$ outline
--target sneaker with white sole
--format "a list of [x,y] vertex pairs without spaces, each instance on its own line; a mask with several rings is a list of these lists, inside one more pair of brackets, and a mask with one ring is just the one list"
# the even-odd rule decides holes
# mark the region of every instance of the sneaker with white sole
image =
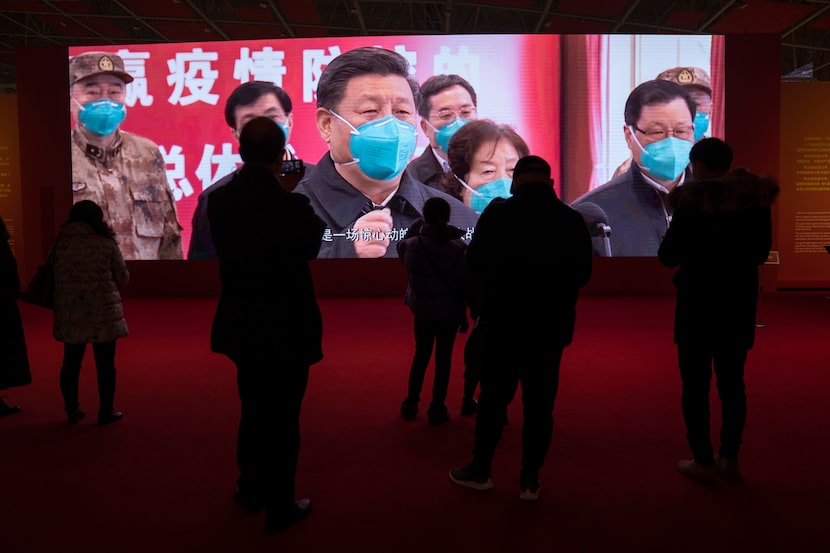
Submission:
[[714,465],[710,466],[701,465],[694,460],[682,460],[677,463],[677,469],[680,474],[689,478],[711,486],[716,486],[718,482],[716,470]]
[[454,468],[449,471],[449,478],[456,484],[480,491],[487,491],[493,489],[494,485],[489,474],[487,474],[471,471],[468,466],[463,467],[458,467]]
[[520,482],[520,493],[519,498],[524,501],[529,502],[537,501],[541,488],[541,480],[537,477],[535,478],[522,478]]

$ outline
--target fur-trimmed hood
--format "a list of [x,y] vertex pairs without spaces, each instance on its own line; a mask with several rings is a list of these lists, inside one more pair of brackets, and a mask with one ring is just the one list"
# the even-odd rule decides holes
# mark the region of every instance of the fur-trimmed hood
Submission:
[[668,203],[672,209],[687,208],[710,212],[734,211],[751,207],[770,207],[777,197],[780,190],[779,185],[770,177],[757,175],[743,168],[734,169],[719,177],[710,179],[692,180],[672,190],[668,197]]

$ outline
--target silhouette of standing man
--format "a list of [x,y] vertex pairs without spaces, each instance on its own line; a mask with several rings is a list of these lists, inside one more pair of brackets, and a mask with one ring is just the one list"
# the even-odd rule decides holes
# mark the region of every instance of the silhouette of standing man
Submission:
[[[779,187],[772,179],[758,176],[743,169],[728,171],[732,160],[732,149],[720,139],[708,138],[697,142],[689,155],[694,179],[673,191],[669,198],[675,213],[658,252],[659,262],[668,267],[677,267],[673,280],[677,292],[674,325],[674,335],[682,384],[681,402],[687,438],[694,459],[678,461],[677,470],[684,476],[711,485],[716,484],[718,476],[730,481],[741,480],[737,459],[746,418],[746,401],[744,369],[748,351],[754,344],[756,314],[759,285],[758,267],[766,261],[772,244],[771,204],[778,194]],[[717,387],[722,409],[719,453],[715,457],[710,434],[709,390],[713,368],[717,379]]]
[[456,484],[484,491],[492,488],[491,467],[510,403],[521,383],[523,411],[520,499],[535,502],[541,488],[539,474],[548,450],[553,430],[553,410],[558,387],[560,364],[564,348],[571,342],[574,330],[578,292],[590,279],[592,267],[592,247],[590,233],[581,215],[561,201],[555,193],[549,163],[537,156],[525,156],[516,162],[511,188],[512,198],[492,200],[482,213],[467,251],[468,268],[481,285],[479,328],[484,332],[479,402],[472,461],[468,465],[451,469],[449,476]]
[[318,254],[325,225],[315,214],[306,197],[283,190],[277,176],[282,166],[285,135],[276,122],[266,117],[256,117],[241,130],[239,151],[244,164],[227,185],[212,192],[208,198],[208,219],[219,262],[221,292],[211,332],[211,351],[227,355],[237,366],[237,381],[241,407],[237,449],[238,479],[234,500],[248,511],[266,511],[266,531],[277,531],[305,518],[311,511],[310,499],[295,500],[295,477],[300,444],[299,417],[309,375],[309,366],[322,359],[322,318],[315,296],[309,264]]

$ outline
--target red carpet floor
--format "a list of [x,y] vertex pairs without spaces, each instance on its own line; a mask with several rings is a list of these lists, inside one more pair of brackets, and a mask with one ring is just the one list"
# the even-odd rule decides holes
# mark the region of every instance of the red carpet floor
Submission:
[[94,424],[97,396],[91,351],[81,374],[81,403],[89,416],[75,427],[66,424],[58,384],[61,346],[51,338],[51,312],[22,304],[34,384],[2,392],[7,401],[23,405],[24,413],[0,419],[0,550],[4,553],[39,552],[249,551],[482,552],[830,552],[828,526],[830,435],[828,339],[830,300],[827,292],[782,292],[763,296],[757,340],[747,365],[749,412],[741,460],[745,483],[708,489],[676,474],[675,461],[688,456],[679,406],[679,384],[671,329],[673,304],[672,296],[582,297],[575,340],[565,353],[552,447],[542,475],[544,489],[536,505],[518,500],[521,409],[515,400],[494,467],[495,490],[486,494],[458,487],[447,479],[448,468],[468,461],[475,420],[459,416],[464,335],[457,344],[450,394],[451,421],[440,428],[398,417],[412,351],[411,316],[399,298],[322,298],[326,359],[313,367],[303,411],[298,493],[314,500],[311,518],[277,535],[265,535],[262,515],[245,515],[230,501],[236,475],[234,452],[238,407],[232,363],[208,351],[208,333],[215,299],[127,299],[125,305],[131,335],[119,342],[117,407],[124,411],[124,421],[101,429]]

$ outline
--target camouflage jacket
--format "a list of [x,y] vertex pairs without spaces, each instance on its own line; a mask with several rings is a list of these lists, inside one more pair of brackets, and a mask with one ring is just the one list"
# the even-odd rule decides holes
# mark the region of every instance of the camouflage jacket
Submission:
[[72,179],[73,203],[83,200],[93,200],[103,209],[106,220],[116,233],[116,239],[125,260],[183,259],[181,232],[174,199],[166,178],[165,163],[157,145],[148,139],[128,132],[118,131],[114,144],[105,151],[88,143],[80,130],[76,129],[72,133]]

